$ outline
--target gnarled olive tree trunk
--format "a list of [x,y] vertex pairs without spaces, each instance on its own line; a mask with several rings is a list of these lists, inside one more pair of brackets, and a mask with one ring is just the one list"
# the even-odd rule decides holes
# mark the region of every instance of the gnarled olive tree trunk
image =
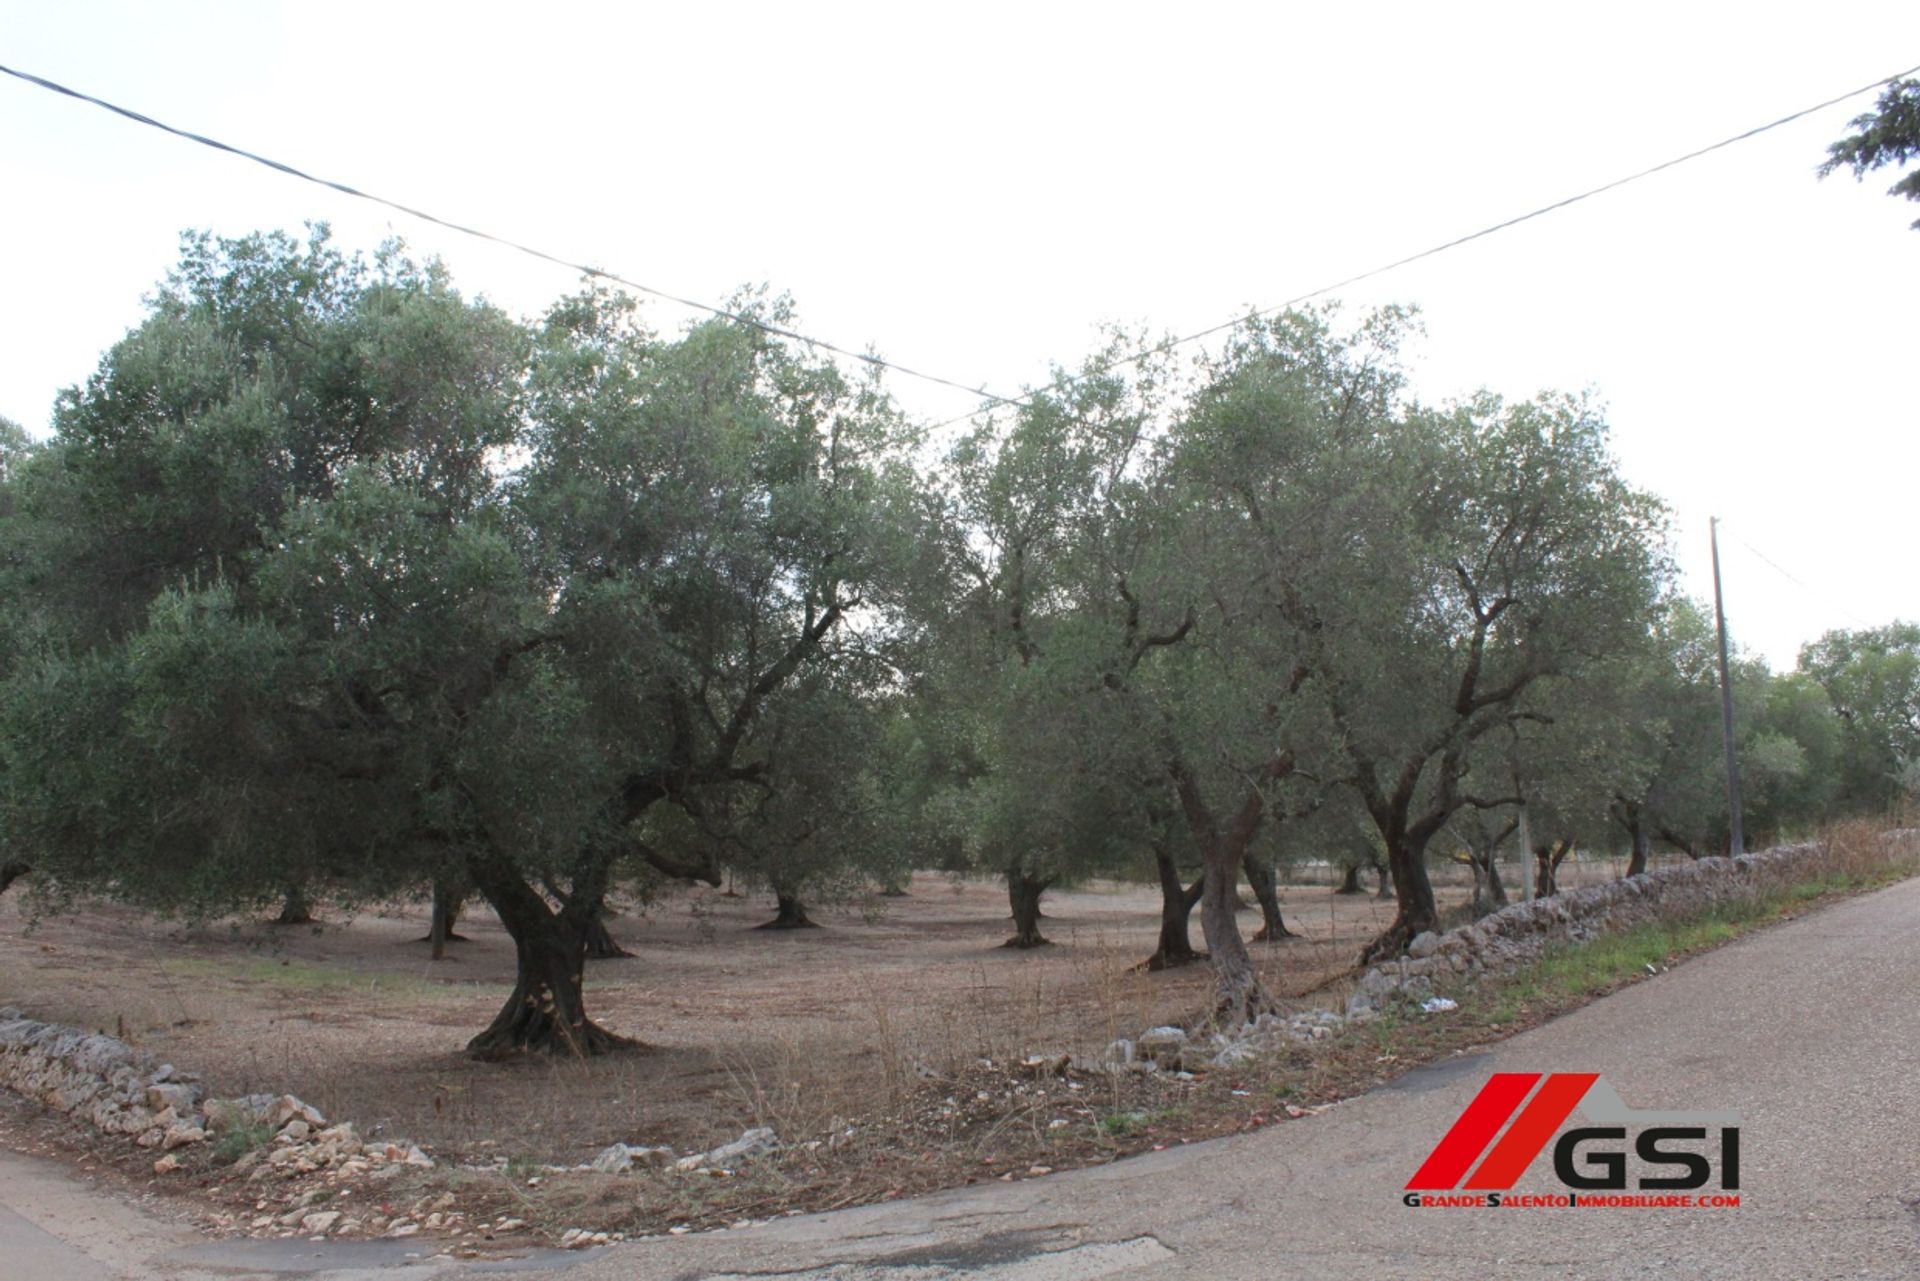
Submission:
[[1387,867],[1397,904],[1396,916],[1390,925],[1363,950],[1360,961],[1364,965],[1401,955],[1414,937],[1435,929],[1438,916],[1437,904],[1425,863],[1426,849],[1433,833],[1424,824],[1410,829],[1391,817],[1382,825],[1387,851]]
[[1202,880],[1201,917],[1215,978],[1215,1020],[1226,1026],[1239,1026],[1277,1008],[1254,969],[1251,956],[1236,922],[1238,859],[1212,858]]
[[1277,878],[1273,866],[1250,856],[1243,861],[1243,869],[1263,915],[1263,924],[1253,937],[1254,942],[1274,942],[1296,937],[1286,926],[1282,917],[1277,892]]
[[1563,840],[1538,845],[1534,847],[1535,869],[1534,898],[1550,897],[1558,891],[1558,869],[1573,847],[1572,840]]
[[1161,911],[1159,933],[1155,951],[1144,964],[1149,971],[1158,971],[1190,964],[1205,958],[1205,953],[1194,950],[1190,938],[1190,920],[1193,909],[1200,900],[1204,887],[1204,876],[1189,886],[1184,884],[1165,841],[1155,841],[1156,868],[1161,892]]
[[1630,837],[1631,849],[1629,861],[1625,874],[1629,877],[1644,874],[1648,869],[1650,859],[1652,835],[1637,808],[1630,811],[1625,822]]
[[547,877],[544,882],[547,893],[561,904],[563,912],[579,916],[584,936],[585,955],[588,959],[601,960],[630,958],[632,953],[623,948],[612,936],[605,922],[612,913],[606,904],[604,889],[592,892],[583,892],[577,888],[569,894]]
[[1015,932],[1002,946],[1018,949],[1028,949],[1051,945],[1050,941],[1040,934],[1040,898],[1053,882],[1052,878],[1036,878],[1016,866],[1007,869],[1006,878]]
[[1476,918],[1488,915],[1499,910],[1508,904],[1509,898],[1500,874],[1497,858],[1497,846],[1487,845],[1468,851],[1473,878],[1472,910]]
[[306,895],[304,886],[294,885],[287,889],[281,911],[273,920],[273,924],[287,926],[307,925],[315,923],[310,902]]
[[462,913],[469,890],[464,884],[457,884],[445,877],[436,877],[433,883],[429,934],[424,939],[431,947],[431,960],[443,960],[448,943],[471,941],[457,933],[455,928]]
[[516,945],[516,982],[512,993],[489,1027],[469,1042],[468,1052],[478,1058],[498,1058],[533,1052],[582,1057],[639,1047],[639,1043],[604,1030],[587,1017],[584,1006],[583,980],[589,930],[593,917],[580,904],[598,895],[580,894],[557,910],[512,868],[490,858],[470,859],[475,885],[493,908]]
[[606,924],[607,909],[602,902],[588,914],[585,926],[585,946],[587,959],[604,960],[628,958],[633,955],[613,938]]
[[1264,786],[1293,772],[1293,753],[1283,750],[1258,770],[1230,826],[1222,828],[1185,760],[1177,751],[1168,750],[1169,771],[1193,840],[1202,855],[1203,871],[1201,905],[1202,925],[1215,978],[1215,1022],[1232,1028],[1278,1009],[1261,982],[1236,921],[1238,880],[1250,846],[1265,816]]
[[776,917],[754,928],[762,930],[789,930],[821,928],[808,916],[803,902],[797,892],[776,891]]
[[1490,914],[1507,905],[1509,900],[1498,866],[1498,852],[1501,845],[1520,825],[1517,816],[1508,821],[1498,832],[1468,847],[1467,856],[1473,878],[1472,910],[1476,919]]

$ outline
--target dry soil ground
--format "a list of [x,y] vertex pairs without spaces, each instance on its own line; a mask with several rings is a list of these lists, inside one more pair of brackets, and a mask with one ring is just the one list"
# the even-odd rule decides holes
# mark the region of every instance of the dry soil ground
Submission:
[[[1047,895],[1045,931],[1057,946],[1030,952],[1004,950],[1006,900],[999,884],[919,875],[908,897],[814,910],[825,928],[792,932],[755,931],[769,904],[704,890],[681,893],[613,922],[632,959],[590,963],[588,1008],[603,1024],[652,1046],[649,1053],[577,1063],[478,1064],[464,1057],[461,1046],[493,1016],[512,981],[512,946],[490,913],[477,909],[460,927],[471,939],[437,964],[427,957],[421,904],[325,916],[320,927],[276,927],[245,920],[191,928],[104,904],[32,924],[17,894],[0,904],[0,1000],[25,1006],[33,1015],[111,1032],[201,1075],[215,1094],[288,1090],[367,1132],[400,1135],[462,1160],[581,1161],[614,1140],[696,1151],[763,1122],[785,1134],[818,1133],[837,1117],[858,1117],[912,1087],[916,1062],[943,1069],[971,1058],[1092,1049],[1156,1023],[1188,1017],[1205,1003],[1205,967],[1151,975],[1135,967],[1152,949],[1158,897],[1149,887],[1102,884]],[[1360,945],[1390,917],[1392,904],[1295,883],[1282,891],[1289,925],[1306,938],[1255,950],[1272,990],[1297,997],[1345,975]],[[1620,868],[1604,861],[1566,868],[1568,881],[1617,876]],[[1465,898],[1465,881],[1451,870],[1440,875],[1442,906]]]

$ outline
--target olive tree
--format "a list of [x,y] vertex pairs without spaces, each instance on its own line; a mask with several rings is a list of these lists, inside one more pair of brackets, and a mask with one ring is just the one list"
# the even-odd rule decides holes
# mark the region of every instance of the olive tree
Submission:
[[1483,740],[1531,716],[1556,682],[1573,681],[1643,623],[1661,570],[1659,506],[1618,477],[1598,412],[1579,399],[1551,396],[1513,405],[1487,394],[1456,405],[1429,408],[1406,398],[1396,359],[1410,320],[1386,310],[1342,337],[1322,314],[1292,313],[1248,326],[1220,359],[1195,420],[1206,427],[1205,475],[1257,568],[1267,631],[1286,638],[1294,661],[1268,665],[1273,694],[1308,692],[1331,724],[1320,772],[1353,788],[1380,834],[1399,907],[1394,923],[1367,949],[1368,958],[1390,954],[1436,923],[1436,905],[1424,861],[1428,844],[1462,807],[1511,804],[1512,778],[1480,767]]
[[57,468],[42,497],[60,535],[29,586],[62,627],[5,686],[0,712],[11,789],[7,837],[37,851],[58,883],[196,911],[267,898],[316,873],[351,894],[384,894],[454,868],[495,909],[517,946],[516,990],[471,1050],[595,1053],[624,1043],[585,1016],[581,965],[610,882],[626,866],[697,876],[713,870],[647,842],[649,811],[667,805],[694,819],[781,775],[777,695],[848,657],[850,618],[881,628],[897,601],[888,569],[913,508],[901,421],[879,389],[793,351],[763,326],[718,321],[663,340],[639,327],[630,305],[597,293],[565,300],[532,330],[458,294],[440,270],[387,253],[369,264],[341,257],[321,237],[196,241],[148,315],[56,413]]
[[1907,796],[1909,782],[1920,759],[1920,624],[1897,622],[1882,627],[1831,631],[1802,648],[1797,669],[1824,689],[1838,724],[1840,752],[1839,793],[1833,804],[1856,813],[1882,812]]
[[1146,540],[1131,523],[1147,457],[1150,381],[1094,378],[1061,395],[1036,394],[1008,420],[990,419],[956,443],[943,467],[946,573],[933,581],[945,584],[924,603],[933,640],[916,721],[943,743],[930,752],[949,764],[934,809],[954,822],[972,866],[1005,876],[1016,929],[1009,946],[1040,946],[1040,896],[1054,883],[1118,867],[1149,841],[1151,799],[1140,788],[1161,775],[1133,738],[1117,734],[1099,695],[1143,626],[1177,628],[1178,622],[1143,624],[1137,597],[1126,624],[1127,562]]

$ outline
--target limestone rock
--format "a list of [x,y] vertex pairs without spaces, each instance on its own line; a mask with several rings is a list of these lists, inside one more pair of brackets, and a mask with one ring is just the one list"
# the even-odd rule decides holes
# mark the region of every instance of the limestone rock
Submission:
[[739,1139],[706,1152],[681,1158],[673,1162],[672,1169],[684,1173],[710,1168],[717,1168],[775,1151],[779,1146],[773,1130],[765,1127],[746,1130]]
[[706,1155],[710,1164],[723,1165],[727,1163],[766,1154],[776,1150],[779,1146],[774,1131],[766,1126],[745,1130],[738,1140],[709,1151]]
[[614,1143],[602,1151],[590,1164],[590,1168],[602,1173],[623,1174],[631,1170],[636,1164],[644,1166],[659,1166],[673,1162],[673,1152],[670,1147],[658,1146],[636,1146],[623,1143]]
[[1214,1054],[1209,1061],[1210,1065],[1217,1068],[1229,1068],[1255,1060],[1260,1056],[1257,1047],[1245,1042],[1231,1042]]
[[1396,985],[1395,978],[1376,966],[1368,970],[1359,982],[1359,990],[1362,994],[1376,997],[1385,995],[1392,991]]
[[275,1099],[260,1118],[261,1122],[277,1130],[283,1128],[292,1120],[299,1119],[305,1121],[309,1127],[317,1128],[326,1125],[326,1118],[317,1110],[288,1093]]
[[191,1120],[176,1122],[166,1128],[162,1142],[164,1150],[170,1151],[186,1145],[207,1141],[207,1134],[203,1127]]
[[1187,1034],[1178,1027],[1163,1026],[1152,1028],[1141,1034],[1137,1041],[1137,1051],[1143,1057],[1157,1061],[1178,1060],[1180,1052],[1187,1043]]

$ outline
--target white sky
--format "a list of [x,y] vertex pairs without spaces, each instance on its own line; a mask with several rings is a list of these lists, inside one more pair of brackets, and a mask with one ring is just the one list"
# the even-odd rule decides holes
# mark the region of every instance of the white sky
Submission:
[[[103,3],[0,0],[0,62],[383,195],[699,299],[762,280],[796,295],[807,332],[1002,393],[1045,379],[1050,361],[1075,365],[1107,321],[1187,333],[1656,163],[1920,62],[1920,4],[1394,5],[427,4]],[[1608,404],[1624,469],[1671,503],[1687,586],[1706,596],[1706,517],[1721,515],[1729,615],[1737,640],[1781,666],[1823,629],[1920,617],[1920,583],[1907,564],[1919,438],[1920,206],[1884,195],[1896,174],[1815,182],[1812,170],[1871,96],[1346,292],[1350,307],[1397,300],[1423,307],[1429,336],[1414,353],[1422,395],[1591,388]],[[0,76],[0,413],[41,431],[57,389],[84,379],[174,259],[183,228],[230,233],[330,219],[343,245],[368,248],[392,231],[447,259],[461,285],[527,315],[577,284],[567,272],[425,226]],[[901,400],[929,420],[973,408],[962,394],[895,378]],[[1738,536],[1808,585],[1792,583],[1733,540]],[[650,309],[662,329],[687,319],[664,303]]]

